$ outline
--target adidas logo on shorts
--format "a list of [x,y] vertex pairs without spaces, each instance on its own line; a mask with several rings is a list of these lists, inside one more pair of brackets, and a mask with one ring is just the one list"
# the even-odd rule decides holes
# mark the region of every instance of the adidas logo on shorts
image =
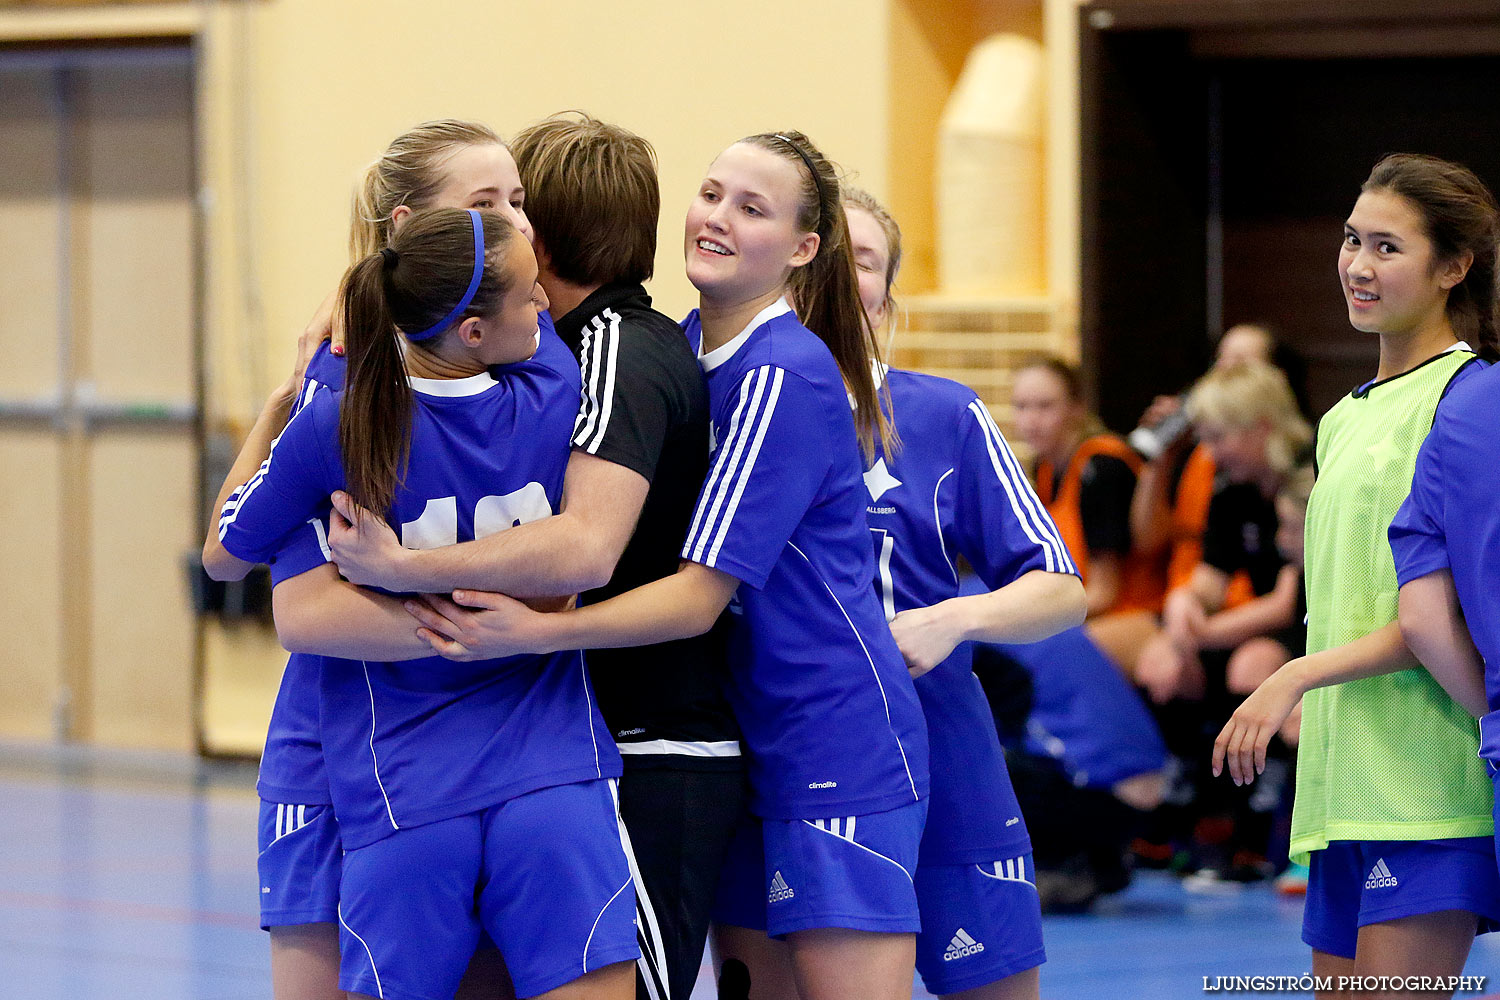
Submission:
[[963,928],[959,928],[952,939],[943,956],[945,962],[965,958],[985,951],[985,946],[971,937]]
[[791,899],[795,894],[791,887],[787,884],[779,870],[777,870],[770,885],[768,896],[768,903],[775,903]]
[[1365,884],[1366,889],[1397,887],[1399,883],[1393,875],[1383,859],[1383,858],[1377,860],[1369,875]]

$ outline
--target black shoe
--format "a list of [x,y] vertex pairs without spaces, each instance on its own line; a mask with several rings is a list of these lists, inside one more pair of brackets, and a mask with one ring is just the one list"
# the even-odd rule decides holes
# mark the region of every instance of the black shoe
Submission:
[[1099,882],[1094,873],[1085,866],[1068,865],[1060,869],[1036,871],[1036,886],[1040,900],[1041,910],[1044,914],[1077,914],[1087,912],[1102,892]]

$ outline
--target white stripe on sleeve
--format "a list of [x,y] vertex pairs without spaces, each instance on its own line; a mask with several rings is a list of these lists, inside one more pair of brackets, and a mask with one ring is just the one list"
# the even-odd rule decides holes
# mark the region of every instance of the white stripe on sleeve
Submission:
[[[252,478],[240,488],[232,493],[223,506],[219,519],[218,536],[222,542],[229,528],[237,519],[240,509],[259,487],[264,480],[271,460],[271,455],[268,455]],[[274,453],[275,442],[272,443],[272,456]]]
[[308,522],[313,528],[322,553],[327,560],[331,562],[333,559],[325,528],[320,518],[315,517],[309,519]]
[[[261,464],[254,476],[227,499],[220,513],[218,535],[222,543],[229,526],[237,520],[240,509],[264,481],[270,464],[274,458],[276,449],[285,433],[285,429],[272,441],[267,457]],[[298,409],[288,421],[287,427],[303,413],[304,409]]]
[[757,419],[753,443],[743,465],[737,474],[733,493],[711,548],[708,553],[706,565],[714,566],[719,552],[737,510],[746,485],[753,474],[755,464],[763,444],[768,427],[772,421],[785,373],[782,368],[772,368],[771,373],[771,385],[769,395],[764,408]]
[[712,504],[711,499],[726,471],[732,449],[728,446],[728,442],[737,436],[741,420],[745,411],[745,406],[756,380],[754,371],[742,381],[740,389],[740,400],[731,416],[730,428],[725,441],[716,448],[714,463],[705,479],[694,516],[689,528],[682,553],[682,558],[690,558],[695,538],[703,525],[703,519]]
[[992,466],[1005,491],[1014,515],[1028,538],[1043,550],[1047,570],[1054,572],[1077,572],[1064,544],[1021,470],[1018,462],[989,413],[976,399],[968,405],[982,429]]
[[584,349],[588,352],[588,373],[583,400],[575,426],[573,444],[591,454],[595,453],[606,435],[611,417],[617,367],[620,315],[611,309],[605,309],[593,322],[593,330]]
[[723,524],[715,540],[713,528],[730,489],[737,486],[736,499],[743,490],[743,483],[751,468],[740,465],[749,441],[763,437],[762,422],[769,422],[769,412],[774,399],[763,409],[768,381],[774,381],[774,391],[779,392],[782,369],[763,366],[748,373],[741,384],[740,399],[731,417],[729,432],[719,444],[715,462],[706,481],[683,552],[684,558],[711,566],[713,561],[705,556],[711,545],[716,555],[734,510],[726,512]]

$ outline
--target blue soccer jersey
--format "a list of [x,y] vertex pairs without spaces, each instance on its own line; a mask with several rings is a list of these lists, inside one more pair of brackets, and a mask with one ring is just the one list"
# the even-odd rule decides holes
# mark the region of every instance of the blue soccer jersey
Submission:
[[[1500,604],[1496,600],[1496,568],[1500,566],[1500,457],[1497,453],[1495,431],[1500,425],[1500,366],[1491,366],[1471,373],[1455,384],[1437,409],[1433,426],[1418,454],[1411,491],[1390,525],[1389,536],[1399,585],[1443,569],[1450,570],[1469,631],[1486,664],[1486,695],[1490,712],[1500,711]],[[1500,736],[1488,722],[1483,728],[1482,754],[1500,764]]]
[[[331,804],[319,726],[319,694],[322,657],[301,653],[289,656],[273,706],[258,775],[257,794],[268,802],[299,804]],[[292,535],[284,547],[268,559],[273,585],[329,561],[324,521],[312,517],[309,524]],[[344,359],[331,353],[329,341],[322,342],[309,361],[298,397],[294,402],[290,416],[295,417],[319,389],[341,390],[346,366]],[[242,488],[231,495],[230,500],[237,500]]]
[[[895,368],[885,373],[902,448],[894,459],[881,453],[864,475],[869,523],[878,564],[878,588],[887,617],[959,596],[959,557],[967,560],[989,589],[1000,588],[1032,570],[1077,573],[1055,526],[988,411],[971,390],[953,381]],[[965,642],[933,670],[915,681],[928,726],[932,775],[932,795],[920,861],[931,866],[974,863],[1030,852],[1029,837],[1007,772],[989,704],[971,668],[972,648]]]
[[[393,663],[322,658],[320,722],[330,787],[345,848],[352,851],[398,830],[456,816],[547,786],[619,775],[620,761],[591,697],[579,652],[571,652],[459,664],[436,657]],[[410,380],[415,391],[410,467],[387,517],[405,546],[422,548],[456,543],[552,514],[559,502],[579,392],[578,367],[565,347],[547,330],[533,360],[461,380]],[[338,443],[339,393],[315,392],[276,442],[265,465],[221,514],[220,535],[226,549],[243,559],[262,561],[285,549],[310,518],[327,516],[329,494],[346,486]]]
[[[874,813],[910,804],[927,796],[927,743],[921,708],[872,586],[874,563],[868,539],[860,456],[848,397],[833,355],[780,301],[760,313],[738,337],[700,358],[709,384],[713,456],[683,551],[683,558],[720,570],[743,581],[731,606],[730,698],[749,748],[752,810],[764,819],[798,819]],[[702,337],[696,310],[683,323],[690,342],[697,350]]]

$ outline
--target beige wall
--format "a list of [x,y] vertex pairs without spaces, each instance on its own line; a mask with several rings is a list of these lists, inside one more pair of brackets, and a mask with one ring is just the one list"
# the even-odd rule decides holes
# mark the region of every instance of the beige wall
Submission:
[[[666,312],[679,315],[693,303],[682,273],[680,219],[702,171],[718,150],[741,135],[770,128],[801,127],[833,157],[861,172],[863,183],[884,193],[886,117],[883,54],[887,27],[883,4],[866,0],[767,0],[747,23],[742,5],[683,0],[611,6],[590,0],[555,0],[546,4],[441,0],[423,6],[420,20],[404,0],[275,0],[261,4],[214,5],[208,18],[206,179],[217,194],[212,213],[217,291],[209,309],[222,333],[245,324],[245,345],[216,335],[221,352],[260,343],[270,369],[252,376],[263,387],[291,361],[290,339],[335,282],[344,264],[349,192],[357,172],[396,134],[417,121],[442,116],[478,118],[507,134],[557,109],[579,108],[628,126],[654,141],[661,161],[663,208],[655,295]],[[233,372],[214,366],[236,411],[251,405]],[[796,45],[798,38],[826,40],[851,58],[829,60],[826,45]]]
[[887,81],[893,128],[887,153],[890,173],[889,206],[902,225],[904,242],[903,293],[929,293],[937,290],[934,174],[936,170],[940,118],[974,43],[994,33],[1011,32],[1042,41],[1042,6],[1039,0],[893,0],[890,12],[889,62],[891,69]]
[[1045,41],[1049,52],[1048,291],[1068,315],[1077,296],[1076,0],[765,0],[749,21],[741,4],[684,0],[625,5],[576,0],[534,3],[439,0],[423,5],[419,20],[406,0],[223,0],[203,3],[57,9],[0,7],[0,40],[178,33],[197,37],[201,55],[199,144],[209,247],[206,308],[212,404],[219,414],[245,420],[291,359],[290,341],[342,271],[349,191],[360,168],[396,133],[421,119],[446,115],[478,118],[507,133],[555,110],[580,107],[633,128],[654,141],[660,153],[664,210],[655,294],[665,311],[681,314],[693,301],[681,272],[678,219],[703,168],[716,151],[741,134],[770,127],[799,126],[896,211],[908,230],[908,291],[934,290],[931,170],[938,115],[971,43],[995,30],[1016,31]]

